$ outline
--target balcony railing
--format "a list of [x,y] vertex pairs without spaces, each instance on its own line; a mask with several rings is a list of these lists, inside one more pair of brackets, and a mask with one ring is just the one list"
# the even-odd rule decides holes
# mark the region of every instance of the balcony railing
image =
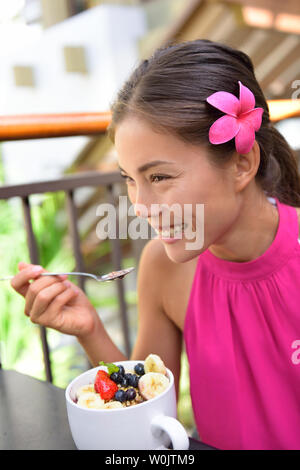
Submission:
[[[66,195],[69,225],[77,271],[84,271],[84,265],[81,251],[77,220],[77,209],[74,202],[74,194],[77,189],[83,187],[103,186],[106,190],[108,201],[114,204],[113,189],[114,184],[122,181],[119,172],[103,173],[95,171],[65,177],[56,180],[27,184],[4,186],[0,187],[0,199],[7,200],[14,197],[21,198],[30,259],[33,264],[39,264],[39,255],[37,247],[37,243],[33,229],[31,215],[30,196],[48,192],[64,191]],[[105,133],[112,114],[108,113],[83,113],[61,114],[5,116],[0,117],[0,141],[9,141],[85,135],[100,135]],[[300,100],[268,101],[272,121],[276,122],[289,117],[300,116]],[[126,355],[130,355],[130,340],[127,313],[123,283],[119,282],[118,287],[118,298]],[[51,365],[45,327],[40,327],[44,361],[47,381],[52,381]],[[115,270],[121,269],[121,262],[122,258],[120,240],[111,240],[113,268]],[[84,291],[84,280],[80,277],[79,285]]]

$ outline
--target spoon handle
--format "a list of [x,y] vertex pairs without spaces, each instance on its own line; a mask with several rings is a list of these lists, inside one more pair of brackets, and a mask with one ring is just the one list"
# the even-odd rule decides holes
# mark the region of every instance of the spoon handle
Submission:
[[[49,276],[68,275],[74,275],[85,276],[94,278],[94,275],[88,273],[74,272],[57,273],[53,273],[47,272],[45,273],[41,273],[40,276]],[[0,281],[4,281],[13,279],[14,276],[12,274],[11,276],[7,276],[2,278],[0,278]]]
[[45,272],[47,273],[42,273],[39,275],[44,276],[50,276],[67,275],[84,276],[94,278],[96,277],[93,274],[80,272],[62,272],[58,273],[50,272]]

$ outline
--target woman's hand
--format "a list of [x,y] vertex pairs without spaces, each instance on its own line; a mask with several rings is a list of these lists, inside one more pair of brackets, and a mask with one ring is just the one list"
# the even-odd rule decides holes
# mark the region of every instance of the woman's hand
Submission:
[[40,266],[23,263],[19,263],[19,273],[15,275],[11,282],[11,286],[21,295],[25,298],[25,314],[30,318],[32,322],[43,326],[55,329],[63,333],[73,335],[82,338],[91,334],[95,328],[96,324],[100,322],[97,312],[91,304],[82,290],[67,280],[67,276],[40,276],[40,274],[47,271]]

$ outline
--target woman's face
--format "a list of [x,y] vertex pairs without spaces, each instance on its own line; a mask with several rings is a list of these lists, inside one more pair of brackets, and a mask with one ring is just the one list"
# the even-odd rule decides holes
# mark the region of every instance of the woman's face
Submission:
[[[179,263],[188,261],[201,253],[211,245],[218,241],[233,223],[238,214],[238,204],[231,170],[219,168],[210,162],[203,148],[185,143],[174,136],[155,132],[146,122],[131,116],[118,125],[115,135],[115,142],[121,173],[127,181],[129,199],[134,206],[136,215],[140,217],[145,217],[153,228],[165,230],[159,236],[164,244],[166,252],[170,259]],[[201,207],[204,208],[204,220]],[[175,232],[171,229],[176,226]]]

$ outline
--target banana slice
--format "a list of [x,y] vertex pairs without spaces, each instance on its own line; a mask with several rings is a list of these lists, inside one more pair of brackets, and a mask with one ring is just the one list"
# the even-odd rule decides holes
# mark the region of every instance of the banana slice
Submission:
[[102,408],[105,409],[110,409],[123,408],[123,406],[120,402],[116,401],[112,401],[114,402],[109,402],[104,404]]
[[169,384],[169,379],[164,375],[160,373],[154,372],[148,372],[143,375],[139,380],[138,387],[141,395],[147,400],[149,400],[159,395],[168,388]]
[[149,354],[151,355],[148,355],[144,362],[144,367],[145,373],[154,372],[160,373],[166,375],[166,368],[163,361],[162,360],[159,356],[154,354]]
[[80,406],[91,409],[102,409],[104,404],[104,400],[101,399],[100,395],[95,393],[96,392],[86,392],[88,393],[83,393],[79,398],[77,404]]
[[87,384],[82,386],[77,389],[76,394],[76,398],[79,399],[79,398],[82,394],[89,393],[95,393],[94,385],[92,384]]

